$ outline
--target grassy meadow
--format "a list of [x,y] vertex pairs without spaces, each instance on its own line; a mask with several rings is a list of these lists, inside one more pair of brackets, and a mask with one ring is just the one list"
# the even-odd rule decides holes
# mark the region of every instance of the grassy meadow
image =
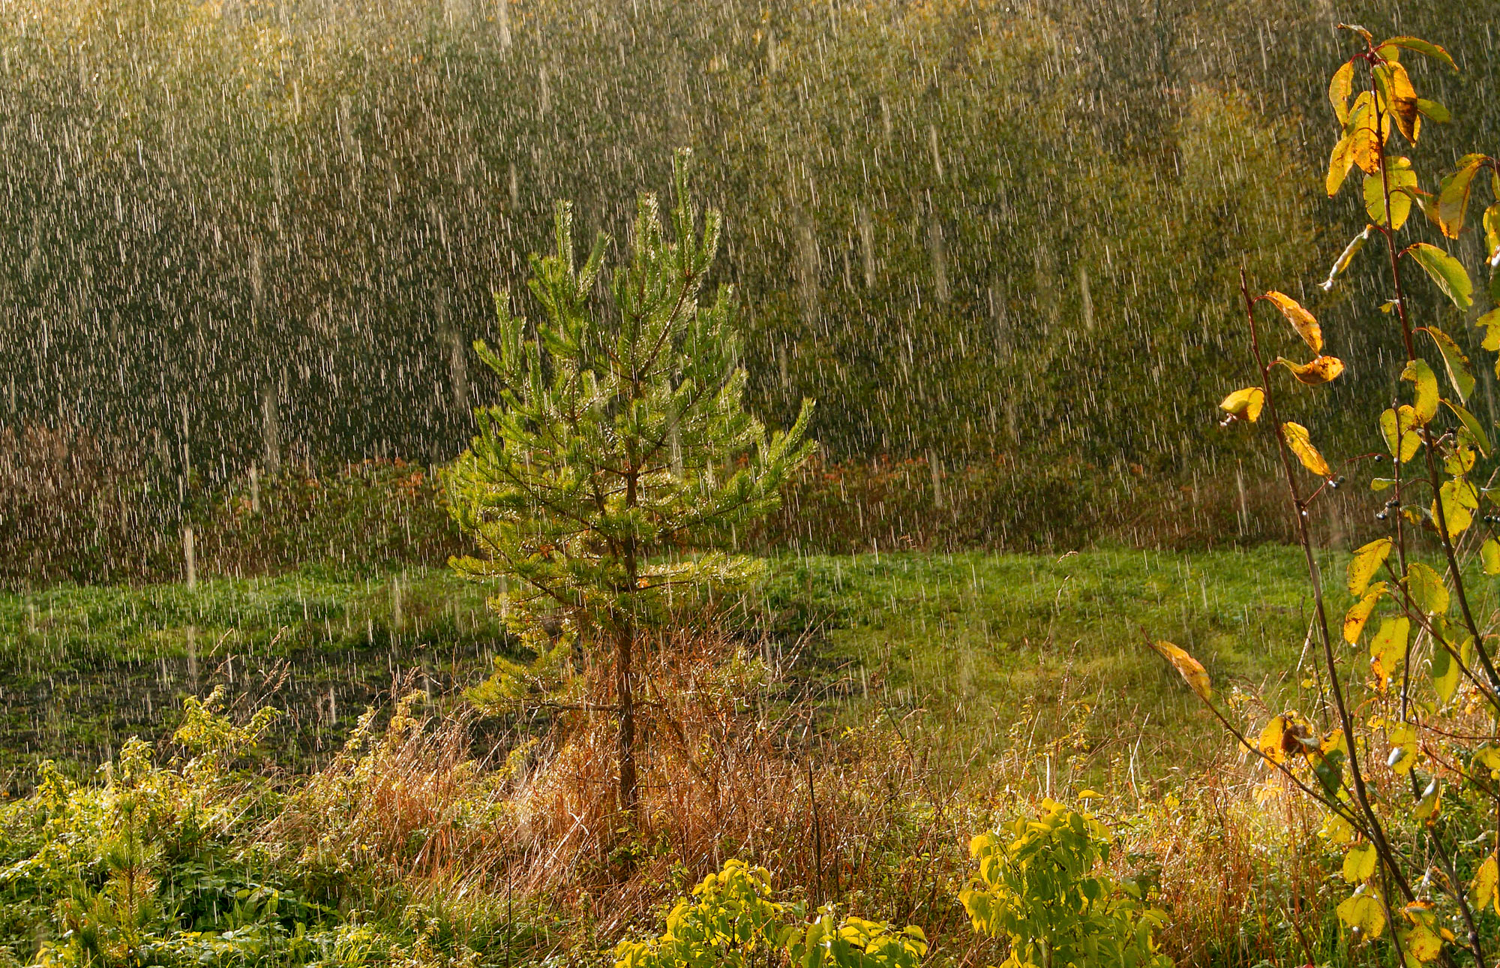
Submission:
[[[1269,547],[1190,554],[1103,550],[1057,556],[905,553],[777,558],[740,619],[775,664],[818,697],[821,715],[857,723],[879,709],[899,710],[955,770],[983,762],[1013,744],[1016,731],[1069,740],[1059,791],[1083,775],[1104,783],[1105,767],[1122,759],[1130,768],[1115,779],[1150,785],[1174,768],[1192,768],[1215,758],[1222,736],[1207,744],[1187,726],[1204,715],[1142,639],[1141,628],[1177,641],[1205,661],[1216,680],[1274,697],[1302,648],[1311,611],[1296,550]],[[486,590],[440,568],[348,577],[327,569],[309,568],[278,576],[167,585],[53,588],[0,595],[0,660],[4,669],[3,767],[14,793],[29,783],[28,769],[45,757],[70,764],[81,776],[135,734],[154,742],[174,728],[181,699],[222,685],[244,705],[276,705],[291,713],[278,729],[279,754],[313,762],[331,753],[367,706],[383,704],[404,687],[447,698],[483,679],[494,657],[516,652],[499,616],[485,606]]]

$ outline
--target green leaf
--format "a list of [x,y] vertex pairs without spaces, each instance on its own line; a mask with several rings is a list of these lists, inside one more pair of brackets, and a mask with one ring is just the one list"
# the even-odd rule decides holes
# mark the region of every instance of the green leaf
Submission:
[[1435,690],[1441,702],[1449,702],[1459,685],[1460,667],[1446,647],[1440,643],[1434,643],[1430,672]]
[[1450,382],[1458,395],[1461,402],[1465,402],[1474,389],[1475,381],[1468,359],[1451,337],[1444,332],[1434,327],[1422,327],[1437,345],[1442,355]]
[[1494,575],[1500,574],[1500,541],[1493,537],[1489,537],[1481,546],[1480,551],[1481,560],[1485,574]]
[[1372,577],[1388,557],[1393,545],[1392,538],[1382,537],[1366,544],[1355,551],[1347,567],[1347,582],[1350,593],[1357,598],[1363,596],[1368,588]]
[[1371,220],[1378,225],[1386,225],[1386,187],[1388,183],[1390,198],[1390,228],[1399,230],[1406,221],[1411,209],[1413,200],[1411,191],[1417,188],[1417,175],[1411,168],[1409,158],[1387,158],[1385,178],[1378,174],[1365,176],[1363,186],[1364,200]]
[[1425,116],[1436,123],[1445,124],[1451,122],[1451,114],[1446,107],[1437,102],[1421,98],[1417,98],[1416,104],[1419,111]]
[[1427,243],[1417,242],[1407,247],[1403,252],[1412,256],[1432,278],[1447,297],[1461,310],[1468,310],[1472,304],[1472,283],[1463,265],[1442,249]]
[[1458,69],[1452,57],[1444,48],[1421,39],[1407,36],[1399,36],[1386,39],[1376,50],[1381,56],[1389,58],[1390,54],[1384,52],[1386,48],[1392,46],[1411,50],[1424,55],[1435,58],[1445,63],[1457,73]]
[[1440,398],[1439,390],[1435,374],[1427,363],[1420,358],[1408,361],[1401,375],[1401,380],[1413,383],[1415,388],[1413,404],[1413,412],[1417,426],[1424,426],[1432,420],[1436,413]]
[[1414,603],[1428,615],[1441,615],[1447,612],[1450,600],[1448,591],[1441,576],[1434,569],[1420,562],[1413,562],[1408,566],[1407,579],[1408,590]]
[[1476,445],[1483,454],[1488,455],[1490,448],[1490,443],[1478,419],[1464,407],[1446,399],[1442,402],[1452,411],[1473,438]]

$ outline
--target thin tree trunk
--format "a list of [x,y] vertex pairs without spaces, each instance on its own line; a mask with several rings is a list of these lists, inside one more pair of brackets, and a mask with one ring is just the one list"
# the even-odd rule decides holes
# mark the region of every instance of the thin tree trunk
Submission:
[[639,792],[635,758],[635,730],[632,665],[633,655],[633,628],[628,624],[616,634],[616,687],[619,716],[618,746],[619,772],[618,798],[620,811],[633,815],[639,812]]

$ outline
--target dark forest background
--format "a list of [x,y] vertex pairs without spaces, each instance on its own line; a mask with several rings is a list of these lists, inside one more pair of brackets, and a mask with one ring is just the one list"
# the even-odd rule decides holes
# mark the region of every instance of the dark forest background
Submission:
[[[1344,19],[1445,44],[1464,71],[1410,65],[1457,120],[1422,143],[1431,171],[1500,140],[1493,34],[1500,3],[1147,0],[848,2],[841,0],[222,0],[17,0],[0,10],[0,390],[0,529],[17,541],[117,545],[129,530],[160,536],[257,476],[366,457],[425,465],[454,457],[491,389],[467,346],[490,330],[495,289],[518,289],[528,253],[545,247],[553,199],[573,199],[580,228],[622,238],[638,190],[666,190],[672,148],[695,149],[700,193],[727,216],[718,276],[738,288],[754,408],[773,425],[790,418],[803,396],[820,400],[814,431],[848,513],[850,467],[865,487],[924,489],[923,501],[958,521],[961,492],[989,509],[943,531],[947,543],[1046,544],[1092,539],[1109,520],[1140,520],[1139,501],[1163,506],[1216,480],[1246,536],[1244,465],[1258,460],[1245,434],[1206,432],[1217,401],[1247,365],[1235,290],[1241,265],[1261,288],[1285,288],[1316,312],[1351,373],[1333,392],[1295,401],[1323,441],[1357,447],[1370,429],[1343,421],[1356,398],[1385,399],[1393,369],[1340,334],[1380,324],[1377,293],[1315,287],[1364,218],[1355,193],[1326,200],[1320,176],[1336,131],[1323,80],[1349,47],[1333,26]],[[1476,410],[1495,418],[1494,377],[1484,372]],[[78,504],[63,526],[38,509],[49,501]],[[1472,267],[1479,249],[1470,238],[1457,251]],[[1477,346],[1467,325],[1446,327]]]

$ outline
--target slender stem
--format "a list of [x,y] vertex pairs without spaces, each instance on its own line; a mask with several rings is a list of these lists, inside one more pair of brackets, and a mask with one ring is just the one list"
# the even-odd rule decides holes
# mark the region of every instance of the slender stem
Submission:
[[1311,584],[1317,623],[1323,646],[1325,665],[1330,674],[1330,686],[1348,751],[1348,759],[1356,801],[1367,822],[1370,837],[1395,882],[1409,901],[1415,896],[1400,870],[1398,860],[1370,804],[1357,752],[1357,738],[1345,698],[1327,620],[1320,575],[1308,527],[1306,503],[1300,494],[1290,452],[1276,406],[1268,367],[1260,346],[1254,316],[1254,303],[1242,268],[1241,273],[1241,292],[1245,304],[1253,354],[1259,375],[1267,414],[1277,441],[1278,450],[1292,502],[1299,540],[1303,550]]

